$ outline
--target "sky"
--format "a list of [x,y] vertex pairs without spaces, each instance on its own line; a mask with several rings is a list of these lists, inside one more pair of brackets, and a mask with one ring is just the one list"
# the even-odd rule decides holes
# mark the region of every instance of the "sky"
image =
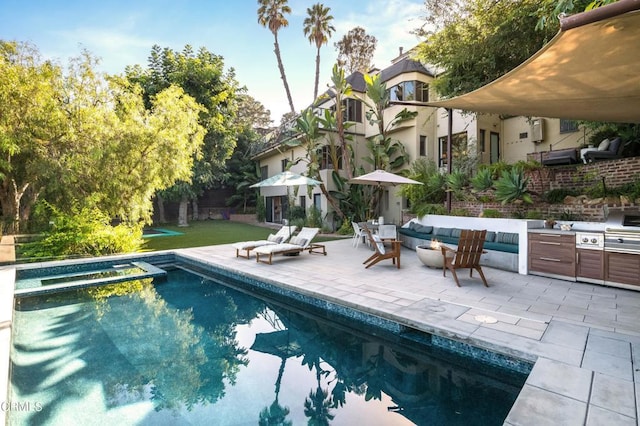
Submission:
[[[279,124],[281,116],[289,110],[286,94],[277,66],[272,33],[257,22],[258,0],[108,0],[104,1],[70,0],[0,0],[0,40],[30,42],[37,47],[43,58],[55,60],[65,65],[85,49],[100,60],[99,70],[109,74],[123,74],[126,66],[138,64],[145,68],[153,45],[180,51],[188,44],[196,50],[201,47],[223,57],[226,71],[233,68],[239,85],[246,87],[249,94],[270,110],[274,124]],[[321,66],[319,94],[326,90],[337,55],[334,45],[350,30],[357,26],[363,27],[367,34],[375,36],[378,42],[373,64],[380,69],[389,66],[401,47],[406,51],[418,44],[419,39],[410,32],[422,25],[425,14],[424,0],[288,0],[292,13],[288,16],[289,26],[280,30],[278,37],[284,67],[297,113],[313,102],[316,49],[303,34],[303,23],[308,8],[318,1],[331,9],[335,31],[327,44],[321,48]]]

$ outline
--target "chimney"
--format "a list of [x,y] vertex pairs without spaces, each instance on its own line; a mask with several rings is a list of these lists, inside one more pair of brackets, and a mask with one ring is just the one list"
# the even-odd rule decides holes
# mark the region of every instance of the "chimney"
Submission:
[[403,48],[401,45],[399,48],[399,56],[402,56],[403,52]]

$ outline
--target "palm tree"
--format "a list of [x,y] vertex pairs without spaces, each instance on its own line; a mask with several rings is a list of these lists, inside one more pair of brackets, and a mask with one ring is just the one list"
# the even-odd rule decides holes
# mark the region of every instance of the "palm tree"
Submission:
[[274,52],[277,59],[278,65],[290,106],[291,112],[295,114],[295,110],[281,57],[277,35],[279,30],[283,27],[288,26],[288,21],[284,15],[291,13],[291,9],[287,4],[289,0],[258,0],[259,7],[257,12],[259,24],[270,30],[274,36]]
[[314,43],[317,49],[316,56],[316,65],[314,91],[313,99],[317,99],[319,81],[320,63],[320,49],[322,45],[327,43],[335,29],[331,24],[333,16],[329,14],[331,8],[325,7],[322,3],[318,3],[307,9],[307,16],[304,21],[304,35],[308,37],[310,43]]

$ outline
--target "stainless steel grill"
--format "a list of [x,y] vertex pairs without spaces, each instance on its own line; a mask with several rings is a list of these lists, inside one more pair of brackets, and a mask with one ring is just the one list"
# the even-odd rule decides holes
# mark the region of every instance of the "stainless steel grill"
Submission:
[[610,211],[608,217],[605,227],[605,234],[604,245],[605,251],[625,253],[640,253],[640,211],[636,209],[628,210],[616,209]]

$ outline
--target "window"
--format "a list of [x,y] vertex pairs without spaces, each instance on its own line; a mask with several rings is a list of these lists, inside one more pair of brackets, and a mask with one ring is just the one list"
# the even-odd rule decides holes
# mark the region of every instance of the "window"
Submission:
[[287,170],[287,166],[289,162],[289,160],[287,159],[282,159],[281,162],[281,171],[283,171],[283,172]]
[[422,102],[428,102],[429,100],[429,85],[425,83],[421,82],[417,82],[418,84],[416,94],[417,95],[416,100]]
[[261,180],[264,180],[268,178],[268,166],[261,166],[260,168]]
[[405,81],[394,86],[389,89],[390,101],[409,101],[428,102],[429,98],[428,93],[429,87],[426,83],[419,81]]
[[362,123],[362,101],[355,99],[349,98],[345,100],[346,104],[345,108],[346,116],[346,121],[351,121],[355,122]]
[[479,134],[479,138],[478,151],[479,153],[483,153],[485,152],[485,148],[486,130],[484,129],[480,129]]
[[[332,149],[330,145],[326,145],[322,147],[320,163],[320,170],[329,169],[334,169],[334,164],[332,158]],[[336,159],[338,164],[338,169],[341,170],[342,168],[342,152],[341,147],[334,147]]]
[[426,149],[427,137],[422,135],[419,138],[419,156],[426,156]]
[[561,134],[566,133],[570,133],[578,131],[578,124],[576,121],[572,120],[560,119],[560,132]]
[[[348,98],[342,101],[343,109],[343,121],[350,121],[360,123],[362,123],[362,101],[358,99]],[[335,105],[332,105],[330,109],[333,113],[336,110]]]
[[[467,132],[462,132],[452,135],[452,155],[454,160],[458,157],[464,154],[467,148]],[[439,167],[443,167],[447,166],[447,139],[449,139],[445,136],[438,139],[439,143],[439,159],[438,163]]]

